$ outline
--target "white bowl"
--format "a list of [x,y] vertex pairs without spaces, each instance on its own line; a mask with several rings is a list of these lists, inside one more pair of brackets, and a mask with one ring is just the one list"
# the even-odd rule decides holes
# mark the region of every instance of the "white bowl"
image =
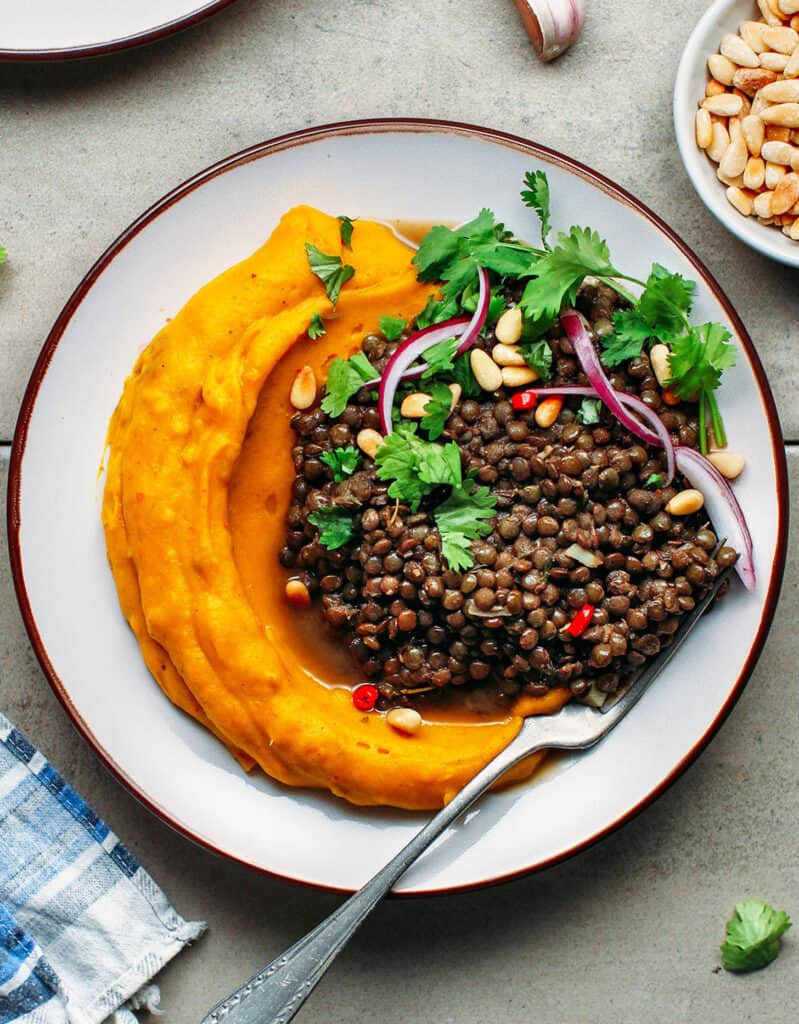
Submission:
[[736,32],[741,21],[761,18],[755,0],[716,0],[708,9],[689,38],[679,65],[675,82],[673,108],[677,142],[685,168],[700,198],[721,223],[742,241],[763,254],[790,266],[799,267],[799,243],[785,236],[780,229],[760,224],[754,217],[745,217],[732,207],[726,197],[726,187],[716,177],[716,167],[697,145],[695,139],[695,118],[698,101],[704,97],[708,77],[706,61],[709,54],[717,52],[721,39],[726,33]]

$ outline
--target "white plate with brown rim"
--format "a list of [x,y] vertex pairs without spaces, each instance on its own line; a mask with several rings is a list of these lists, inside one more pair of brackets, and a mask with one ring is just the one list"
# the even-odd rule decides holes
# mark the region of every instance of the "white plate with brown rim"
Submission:
[[289,789],[257,773],[246,777],[211,735],[171,705],[151,679],[121,613],[105,554],[97,473],[109,419],[135,358],[162,324],[205,282],[259,246],[286,209],[301,202],[359,217],[430,222],[464,222],[485,205],[520,234],[529,229],[517,195],[524,172],[538,166],[551,177],[554,223],[566,229],[576,216],[607,239],[616,264],[642,277],[653,260],[698,281],[696,317],[727,323],[739,350],[738,365],[726,374],[720,398],[732,445],[747,456],[747,469],[735,486],[753,535],[758,585],[753,595],[736,584],[715,612],[704,620],[637,709],[597,749],[562,761],[535,781],[487,797],[412,868],[396,887],[399,893],[447,892],[495,882],[560,861],[609,833],[651,802],[701,751],[735,703],[762,648],[774,612],[784,565],[787,519],[786,465],[774,402],[754,347],[720,286],[682,241],[638,201],[595,172],[532,142],[480,127],[420,120],[361,121],[309,129],[250,148],[202,172],[164,197],[130,226],[89,271],[52,328],[28,386],[14,442],[9,489],[9,534],[14,577],[25,622],[43,670],[82,735],[109,768],[143,803],[186,836],[232,859],[289,879],[342,890],[356,889],[419,828],[427,816],[387,809],[360,809],[320,792]]

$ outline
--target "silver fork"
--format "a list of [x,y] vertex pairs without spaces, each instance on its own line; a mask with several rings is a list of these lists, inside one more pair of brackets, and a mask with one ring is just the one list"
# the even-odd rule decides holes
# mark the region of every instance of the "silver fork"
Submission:
[[452,800],[430,820],[410,842],[366,884],[321,923],[208,1013],[201,1024],[287,1024],[293,1018],[339,953],[375,906],[419,856],[462,814],[508,770],[523,759],[542,749],[584,750],[591,747],[612,730],[631,709],[674,656],[713,600],[729,572],[729,568],[720,572],[708,593],[684,619],[672,644],[641,672],[621,697],[599,711],[584,705],[568,704],[555,715],[528,719],[516,737],[458,792]]

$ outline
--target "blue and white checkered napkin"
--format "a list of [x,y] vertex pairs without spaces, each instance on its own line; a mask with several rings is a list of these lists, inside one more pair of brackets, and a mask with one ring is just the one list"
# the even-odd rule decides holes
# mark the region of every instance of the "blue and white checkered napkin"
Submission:
[[0,713],[0,1024],[98,1024],[113,1014],[114,1024],[134,1024],[132,1009],[158,1010],[158,990],[150,981],[163,965],[204,931],[204,923],[185,922],[170,905],[165,895],[106,825],[11,723]]

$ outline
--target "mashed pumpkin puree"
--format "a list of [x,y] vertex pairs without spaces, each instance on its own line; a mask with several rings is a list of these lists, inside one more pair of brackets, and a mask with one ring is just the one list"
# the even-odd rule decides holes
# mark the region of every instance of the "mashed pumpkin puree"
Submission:
[[[108,554],[123,611],[139,643],[146,664],[170,700],[215,733],[247,771],[257,766],[287,785],[326,788],[356,804],[386,804],[409,809],[438,808],[520,730],[523,715],[557,710],[568,691],[523,700],[503,721],[427,721],[413,738],[397,733],[377,714],[354,709],[349,686],[362,681],[324,655],[325,645],[307,642],[283,593],[286,577],[278,561],[293,477],[290,386],[297,369],[307,362],[322,381],[333,355],[350,356],[385,314],[411,319],[425,303],[431,288],[416,281],[410,250],[383,226],[358,220],[350,249],[342,250],[338,220],[305,206],[288,211],[264,247],[202,288],[160,332],[138,359],[110,424],[108,472],[102,508]],[[304,243],[341,256],[356,269],[334,308],[308,264]],[[315,312],[324,318],[328,333],[314,342],[306,330]],[[533,758],[516,770],[517,778],[534,770]]]

